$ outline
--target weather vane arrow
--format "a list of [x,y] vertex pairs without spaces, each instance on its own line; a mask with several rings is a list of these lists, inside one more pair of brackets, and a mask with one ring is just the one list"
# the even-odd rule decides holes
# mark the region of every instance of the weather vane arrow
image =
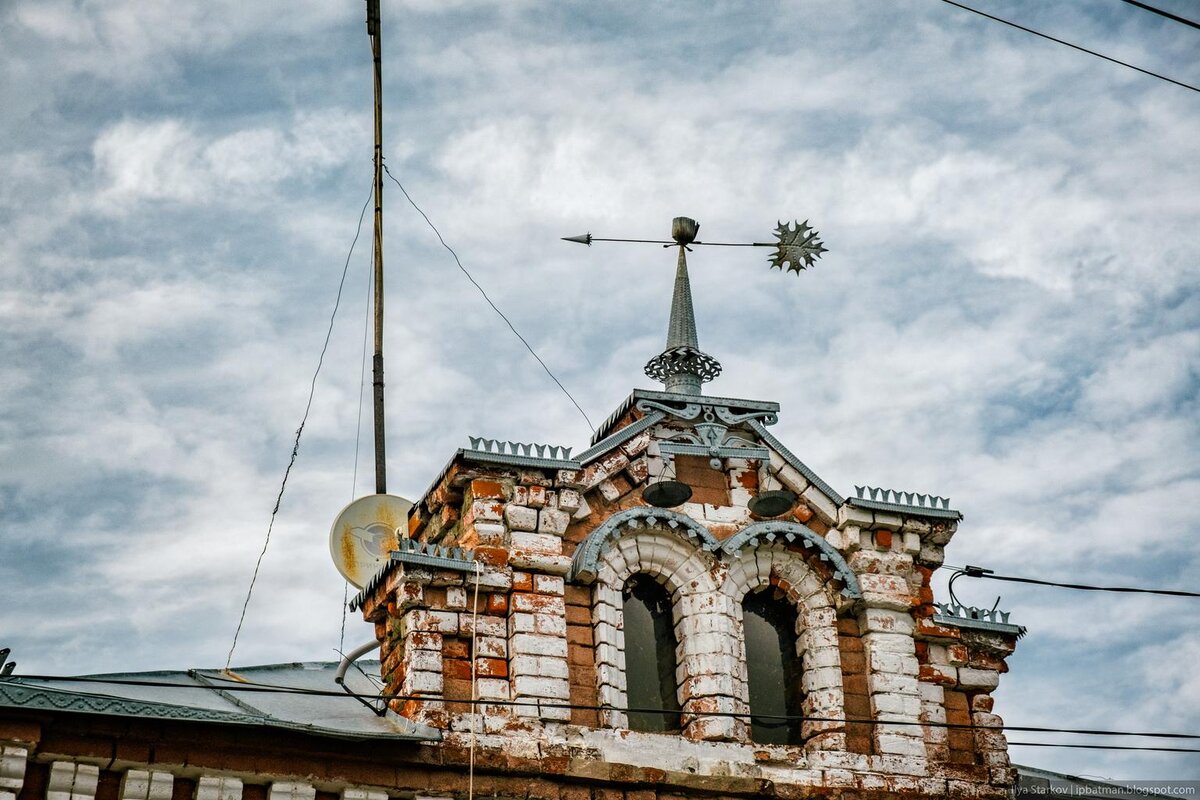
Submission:
[[[580,243],[590,247],[593,242],[614,242],[659,244],[665,247],[679,245],[688,249],[692,246],[749,247],[768,247],[776,250],[769,258],[772,267],[799,274],[801,270],[814,266],[815,262],[827,249],[819,237],[819,233],[805,221],[790,223],[777,222],[774,242],[710,242],[695,240],[685,241],[595,237],[590,233],[561,238],[565,241]],[[697,232],[700,224],[694,223]]]
[[686,256],[694,245],[737,247],[770,247],[776,249],[769,259],[772,267],[797,273],[813,264],[826,250],[817,233],[807,222],[790,224],[778,223],[775,233],[776,241],[768,243],[752,242],[742,243],[697,241],[699,223],[689,217],[677,217],[672,221],[671,240],[594,237],[589,233],[562,239],[590,246],[594,242],[622,242],[656,244],[679,248],[666,345],[663,351],[648,362],[644,369],[645,375],[663,383],[667,392],[685,395],[700,395],[702,383],[712,380],[722,372],[721,363],[700,349],[696,327]]

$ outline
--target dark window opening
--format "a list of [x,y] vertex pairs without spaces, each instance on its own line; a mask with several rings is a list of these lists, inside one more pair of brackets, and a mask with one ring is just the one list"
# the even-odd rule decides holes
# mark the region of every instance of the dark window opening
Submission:
[[801,667],[797,654],[796,613],[788,602],[772,598],[770,592],[759,592],[748,595],[743,602],[743,612],[751,720],[751,737],[753,741],[768,744],[798,744],[802,742],[800,716],[802,712]]
[[649,732],[680,732],[680,708],[676,686],[676,643],[670,597],[664,588],[650,577],[636,574],[627,583],[623,593],[625,656],[628,707],[651,711],[628,712],[630,730]]

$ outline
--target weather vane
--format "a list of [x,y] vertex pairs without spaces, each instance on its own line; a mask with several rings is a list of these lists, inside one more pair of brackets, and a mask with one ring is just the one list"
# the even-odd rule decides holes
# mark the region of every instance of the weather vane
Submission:
[[809,226],[808,222],[778,223],[775,232],[776,242],[705,242],[696,240],[700,223],[686,217],[677,217],[672,221],[672,241],[659,240],[593,237],[591,233],[562,239],[590,246],[594,242],[619,242],[661,244],[665,247],[678,246],[679,252],[667,341],[664,351],[650,360],[645,367],[645,375],[663,383],[666,391],[681,394],[699,395],[701,385],[717,377],[723,369],[717,360],[699,349],[685,252],[691,250],[691,246],[768,247],[776,249],[769,259],[771,267],[798,273],[811,266],[826,250],[816,230]]

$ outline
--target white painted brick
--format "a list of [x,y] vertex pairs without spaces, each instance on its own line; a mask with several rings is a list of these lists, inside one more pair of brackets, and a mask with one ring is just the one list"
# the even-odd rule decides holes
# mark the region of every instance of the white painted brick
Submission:
[[[557,538],[564,534],[570,522],[570,514],[559,509],[545,508],[538,512],[538,522],[537,529],[539,533],[553,536]],[[561,542],[558,550],[552,552],[561,552]]]
[[885,734],[879,734],[876,739],[879,752],[883,754],[892,754],[912,758],[925,758],[925,745],[922,739]]
[[460,622],[458,634],[462,636],[471,636],[473,632],[478,636],[495,637],[505,637],[508,633],[506,622],[504,618],[488,615],[475,615],[464,613],[460,615]]
[[805,654],[804,659],[804,665],[805,669],[815,669],[823,667],[840,667],[840,650],[835,646],[826,646],[822,647],[809,649]]
[[530,613],[515,613],[508,618],[508,631],[510,635],[519,634],[537,634],[558,637],[565,637],[567,633],[566,617],[552,614]]
[[139,770],[126,770],[125,775],[121,775],[121,787],[119,797],[123,800],[169,800],[175,786],[175,776],[167,772]]
[[519,676],[541,676],[564,679],[569,678],[569,672],[566,660],[559,658],[544,656],[538,656],[518,655],[513,657],[509,663],[510,674],[514,677]]
[[536,697],[547,698],[565,701],[569,699],[569,684],[567,680],[542,676],[519,675],[512,678],[511,682],[514,694],[520,697]]
[[416,609],[406,612],[401,618],[401,625],[403,633],[415,631],[426,631],[453,634],[458,631],[459,615],[455,612]]
[[920,553],[922,546],[919,534],[912,531],[906,531],[903,535],[903,548],[905,552],[914,555]]
[[556,555],[562,555],[562,542],[559,536],[548,533],[532,533],[514,530],[511,534],[511,546],[514,551],[522,551],[535,554]]
[[581,505],[581,495],[575,489],[563,488],[558,491],[558,509],[571,515],[578,511]]
[[744,506],[717,506],[704,504],[704,517],[707,521],[726,524],[735,524],[749,521],[749,510]]
[[499,636],[481,636],[476,637],[476,655],[480,657],[499,658],[506,658],[508,655],[508,643],[507,638]]
[[585,519],[592,514],[592,510],[585,497],[581,495],[579,501],[579,508],[573,515],[573,519],[578,520]]
[[314,787],[308,784],[299,782],[275,782],[270,785],[268,796],[268,800],[314,800],[316,791]]
[[201,776],[196,785],[195,800],[241,800],[243,789],[243,783],[241,779],[227,776]]
[[839,667],[822,667],[814,669],[805,669],[802,673],[802,687],[805,692],[810,692],[817,689],[838,688],[842,687],[842,674]]
[[887,673],[876,673],[871,675],[869,681],[872,694],[891,693],[897,693],[918,696],[917,681],[914,677]]
[[958,680],[960,687],[967,689],[980,689],[991,690],[997,688],[999,681],[999,673],[994,670],[987,670],[965,667],[960,667],[958,671]]
[[510,608],[517,613],[565,615],[565,599],[561,596],[542,596],[530,593],[513,593],[510,597]]
[[388,800],[387,792],[379,789],[374,789],[363,787],[356,787],[348,786],[343,789],[341,795],[341,800]]
[[539,593],[550,595],[563,596],[565,589],[565,583],[563,578],[558,576],[540,575],[533,575],[534,590]]
[[905,634],[911,637],[915,628],[915,623],[911,615],[904,611],[879,608],[867,608],[861,619],[864,623],[864,632],[876,632]]
[[15,795],[19,793],[23,785],[26,765],[28,758],[28,749],[24,747],[15,745],[0,745],[0,791],[10,792]]
[[870,660],[870,669],[877,672],[916,675],[918,671],[918,663],[916,657],[903,654],[884,651],[868,651]]
[[538,518],[537,510],[524,506],[509,504],[505,509],[504,516],[505,522],[510,531],[520,531],[531,532],[537,530]]
[[407,670],[418,670],[430,672],[440,672],[442,669],[442,653],[431,650],[416,650],[406,653]]
[[493,678],[479,678],[476,682],[476,691],[479,699],[488,700],[507,700],[510,696],[508,680]]
[[508,532],[505,526],[498,522],[494,523],[488,522],[476,522],[472,526],[480,546],[505,547],[508,543]]
[[563,555],[538,554],[518,551],[510,554],[510,565],[518,568],[550,573],[563,576],[568,574],[572,565],[571,558]]
[[915,641],[911,635],[900,633],[885,633],[865,633],[862,637],[863,644],[868,653],[878,653],[885,652],[903,655],[915,655]]
[[596,488],[600,493],[604,500],[610,503],[620,499],[621,493],[612,481],[607,479],[599,482]]
[[554,636],[537,635],[526,633],[517,633],[510,637],[509,644],[510,653],[514,656],[521,655],[531,655],[554,656],[566,659],[567,653],[567,643],[565,638]]
[[94,800],[98,781],[99,767],[92,765],[61,761],[54,761],[51,766],[47,784],[46,800]]
[[918,682],[919,695],[923,701],[941,706],[944,702],[944,689],[941,685],[925,682]]
[[447,608],[453,610],[460,610],[466,608],[467,600],[467,593],[465,589],[461,587],[447,587],[446,592],[447,599],[446,604]]
[[916,696],[896,694],[878,694],[873,696],[873,704],[878,718],[882,721],[886,719],[886,715],[898,715],[901,719],[897,721],[916,720],[920,714],[920,698]]
[[406,672],[404,683],[404,693],[409,694],[441,694],[443,690],[443,677],[441,672],[417,671]]

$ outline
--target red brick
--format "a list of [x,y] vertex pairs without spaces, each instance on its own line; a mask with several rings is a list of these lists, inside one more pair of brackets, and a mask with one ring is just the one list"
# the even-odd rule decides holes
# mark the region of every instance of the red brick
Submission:
[[483,479],[476,479],[471,482],[471,494],[477,499],[504,499],[504,488],[502,484],[496,481]]

